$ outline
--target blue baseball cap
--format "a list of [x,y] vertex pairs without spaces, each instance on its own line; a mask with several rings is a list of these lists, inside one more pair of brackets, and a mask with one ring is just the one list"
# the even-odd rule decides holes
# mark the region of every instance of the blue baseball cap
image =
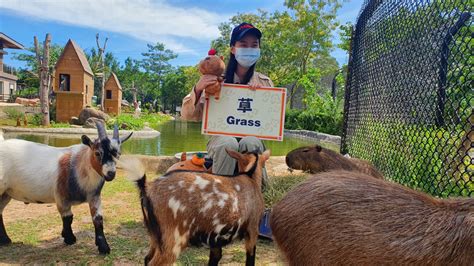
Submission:
[[231,35],[230,46],[234,45],[237,41],[241,40],[245,35],[251,33],[255,35],[259,40],[261,39],[262,35],[261,31],[254,27],[252,24],[244,22],[240,24],[234,28]]

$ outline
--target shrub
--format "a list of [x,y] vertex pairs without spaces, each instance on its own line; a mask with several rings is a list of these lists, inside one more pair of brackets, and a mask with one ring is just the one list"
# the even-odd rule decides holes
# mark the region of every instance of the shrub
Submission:
[[288,109],[286,110],[285,129],[301,129],[315,131],[329,134],[338,135],[342,135],[343,115],[343,107],[342,100],[340,99],[333,100],[329,93],[327,93],[322,96],[316,95],[305,99],[306,107],[304,110]]
[[34,114],[28,117],[29,123],[30,124],[36,126],[41,126],[42,124],[43,119],[43,115],[41,113],[37,113],[35,114]]
[[135,118],[133,114],[122,114],[107,121],[108,128],[112,128],[116,122],[119,126],[122,124],[127,124],[127,129],[136,130],[140,130],[144,128],[145,123],[148,123],[151,128],[157,129],[158,125],[159,125],[166,121],[170,120],[170,116],[157,113],[155,114],[149,114],[145,112],[138,117]]
[[31,88],[21,89],[23,90],[18,90],[16,96],[26,98],[39,97],[39,88],[29,87]]
[[307,130],[315,131],[330,134],[337,135],[341,135],[342,131],[342,125],[343,123],[342,114],[339,116],[332,116],[332,115],[311,110],[302,110],[288,109],[286,112],[285,127],[286,129]]
[[24,117],[25,113],[22,111],[16,108],[5,108],[4,112],[6,113],[8,118],[10,119],[17,120],[17,118],[23,119],[22,118]]

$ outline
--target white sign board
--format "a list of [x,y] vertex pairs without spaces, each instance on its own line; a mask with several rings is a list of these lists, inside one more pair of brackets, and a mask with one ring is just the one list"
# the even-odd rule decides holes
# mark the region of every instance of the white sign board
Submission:
[[221,90],[220,97],[217,101],[212,95],[205,100],[202,124],[202,133],[209,135],[222,135],[238,137],[250,136],[254,136],[261,139],[283,141],[285,115],[286,93],[286,88],[276,88],[264,87],[254,90],[250,90],[248,85],[224,84]]

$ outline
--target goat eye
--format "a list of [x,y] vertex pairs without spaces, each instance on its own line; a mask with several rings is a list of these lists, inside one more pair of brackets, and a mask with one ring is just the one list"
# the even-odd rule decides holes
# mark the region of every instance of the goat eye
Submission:
[[95,154],[95,156],[100,157],[101,155],[102,154],[98,151],[96,151]]

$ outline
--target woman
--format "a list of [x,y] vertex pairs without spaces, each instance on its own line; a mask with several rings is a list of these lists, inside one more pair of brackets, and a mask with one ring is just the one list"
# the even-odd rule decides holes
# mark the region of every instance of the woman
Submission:
[[[273,87],[273,82],[266,76],[255,71],[255,65],[260,56],[260,40],[262,36],[261,32],[251,24],[247,23],[242,23],[233,29],[230,42],[231,50],[230,58],[226,68],[224,83],[241,84],[248,84],[252,90],[261,87]],[[227,154],[225,150],[227,148],[237,151],[242,152],[258,150],[262,153],[265,149],[263,143],[255,137],[244,137],[239,142],[236,138],[225,136],[212,136],[207,145],[208,155],[213,160],[212,169],[212,173],[223,175],[231,175],[235,173],[236,169],[236,161]],[[217,77],[213,75],[203,75],[190,93],[183,100],[181,112],[182,120],[201,121],[204,102],[204,95],[203,91],[208,85],[216,83]],[[263,169],[264,181],[267,176],[265,169]]]

